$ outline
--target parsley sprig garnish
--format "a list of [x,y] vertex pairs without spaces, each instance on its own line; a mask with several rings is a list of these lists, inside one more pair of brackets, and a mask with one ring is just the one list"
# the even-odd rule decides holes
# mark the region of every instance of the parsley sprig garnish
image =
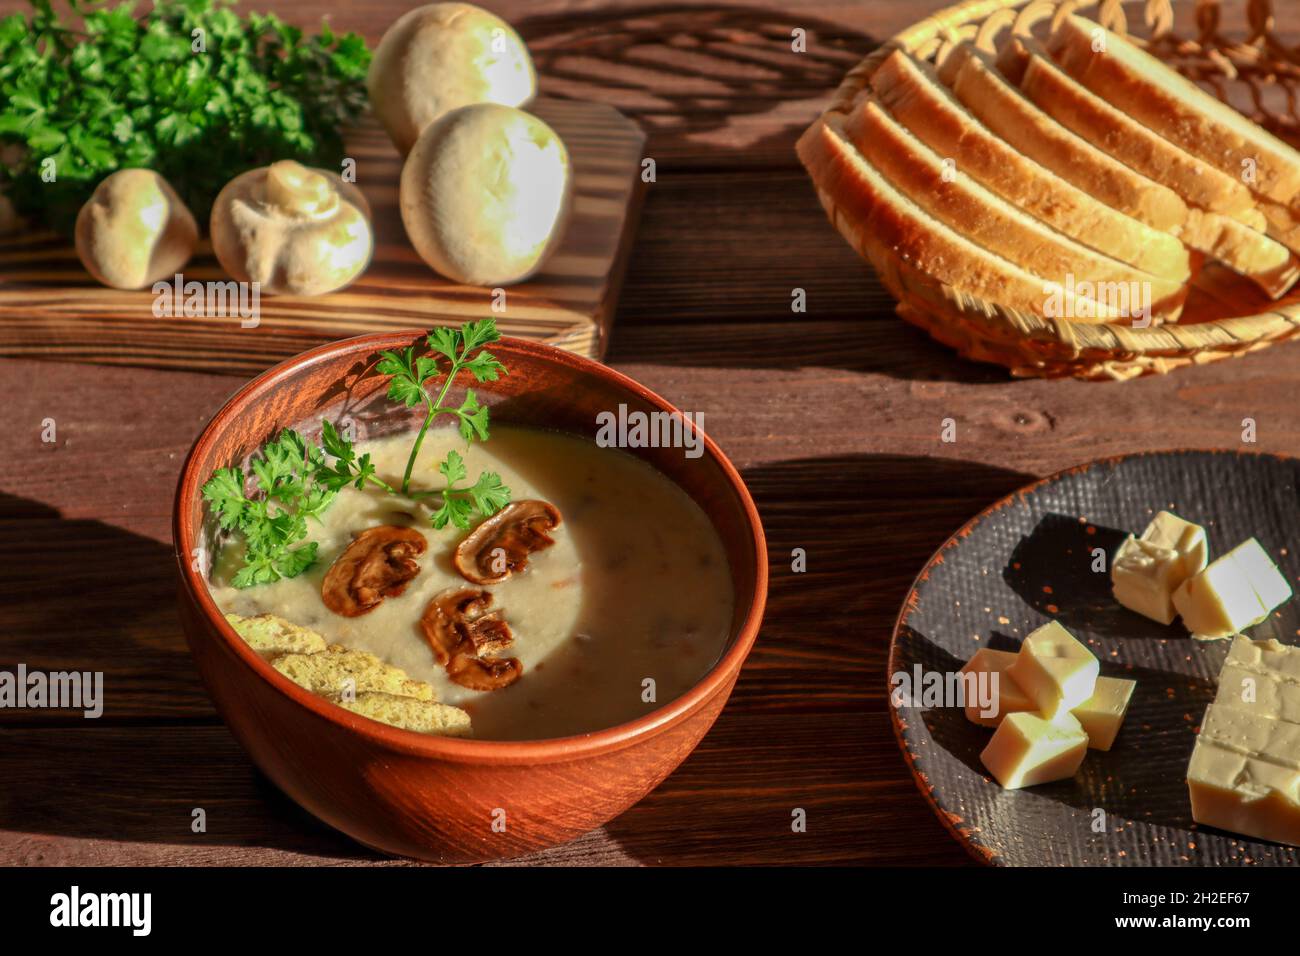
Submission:
[[[379,373],[392,376],[387,397],[411,407],[424,403],[427,412],[408,459],[401,487],[402,494],[410,494],[411,475],[425,435],[433,421],[440,415],[456,415],[461,436],[467,443],[488,438],[489,410],[479,402],[473,389],[467,389],[460,406],[447,406],[443,404],[454,381],[461,371],[469,371],[479,383],[495,381],[505,371],[504,367],[484,346],[499,340],[500,336],[491,318],[464,324],[459,330],[443,327],[432,330],[425,339],[429,348],[448,363],[448,368],[442,369],[434,356],[415,356],[413,345],[400,352],[384,351],[376,368]],[[463,462],[458,466],[452,464],[450,455],[439,469],[447,480],[447,490],[442,493],[445,501],[452,486],[465,477]],[[435,398],[430,390],[429,383],[442,375],[443,381]],[[467,522],[455,521],[458,527],[468,527]],[[435,527],[442,528],[446,523],[445,517],[441,524],[435,522]]]
[[318,519],[342,488],[373,486],[386,493],[416,502],[437,498],[438,507],[430,510],[429,522],[437,530],[451,524],[466,531],[475,513],[487,518],[509,503],[511,494],[497,473],[484,470],[467,488],[468,471],[462,455],[453,448],[437,466],[443,487],[422,490],[411,487],[414,467],[427,432],[438,417],[455,416],[460,437],[468,444],[489,438],[490,411],[468,387],[459,405],[446,400],[458,376],[466,371],[479,383],[494,381],[508,370],[484,347],[501,339],[494,321],[490,318],[462,325],[460,329],[436,328],[425,337],[430,354],[417,354],[415,346],[381,353],[375,371],[390,378],[387,396],[411,409],[423,404],[426,414],[414,440],[400,485],[395,487],[379,476],[368,452],[358,455],[352,442],[327,420],[323,421],[320,446],[287,429],[248,464],[262,497],[250,498],[245,494],[245,476],[239,468],[218,469],[201,490],[225,530],[241,532],[245,542],[244,563],[231,582],[238,588],[295,576],[310,567],[316,556],[316,542],[307,542],[309,517]]

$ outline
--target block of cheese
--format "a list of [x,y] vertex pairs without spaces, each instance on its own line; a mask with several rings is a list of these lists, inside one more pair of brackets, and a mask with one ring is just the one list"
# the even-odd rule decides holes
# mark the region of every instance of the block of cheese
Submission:
[[1094,695],[1069,713],[1079,721],[1088,738],[1088,748],[1108,751],[1112,746],[1126,715],[1127,709],[1136,685],[1134,680],[1098,677]]
[[1230,704],[1215,703],[1208,706],[1204,716],[1198,740],[1210,741],[1224,748],[1237,751],[1247,756],[1261,759],[1300,771],[1300,724],[1280,719],[1260,708],[1249,709]]
[[1275,639],[1256,641],[1243,637],[1237,637],[1233,642],[1224,665],[1236,665],[1246,668],[1267,672],[1278,678],[1300,683],[1300,652],[1295,647],[1283,644]]
[[1243,667],[1232,663],[1226,663],[1220,674],[1219,685],[1215,700],[1216,704],[1267,714],[1277,719],[1300,724],[1300,682],[1286,679],[1266,670]]
[[1208,547],[1204,529],[1167,511],[1161,511],[1151,522],[1140,537],[1129,536],[1119,548],[1112,564],[1112,585],[1115,598],[1123,606],[1165,625],[1172,623],[1176,613],[1172,598],[1174,593],[1187,579],[1203,570],[1207,565]]
[[1083,703],[1093,696],[1099,672],[1098,659],[1059,623],[1053,621],[1039,628],[1025,638],[1016,660],[1007,672],[1016,683],[1034,702],[1037,710],[1049,721]]
[[[972,688],[969,679],[965,683],[965,713],[968,719],[982,726],[995,727],[1010,713],[1035,710],[1035,704],[1007,673],[1018,657],[1015,653],[986,648],[980,648],[961,670],[961,675],[996,675],[996,682],[990,679],[981,687]],[[971,691],[987,691],[988,697]]]
[[1188,783],[1193,819],[1198,823],[1265,840],[1300,845],[1300,771],[1230,749],[1214,741],[1198,739],[1188,770]]
[[[981,726],[997,727],[1006,716],[1012,713],[1036,710],[1036,706],[1007,672],[1016,661],[1016,653],[982,647],[962,669],[962,674],[998,674],[996,689],[991,682],[985,686],[993,694],[992,699],[977,697],[978,689],[966,685],[965,712],[968,719]],[[1135,685],[1135,681],[1099,676],[1093,696],[1069,712],[1079,721],[1088,737],[1089,749],[1109,750],[1123,722]]]
[[1300,844],[1300,723],[1295,719],[1300,713],[1300,649],[1273,640],[1254,642],[1239,636],[1233,643],[1221,674],[1215,702],[1207,709],[1189,767],[1187,778],[1194,820],[1200,823],[1267,840]]
[[1049,721],[1028,711],[1008,715],[1000,724],[980,756],[983,764],[1004,789],[1016,789],[1070,778],[1076,773],[1087,752],[1088,739],[1079,722],[1066,712],[1055,721]]
[[1174,594],[1173,603],[1185,624],[1195,637],[1203,639],[1220,639],[1229,637],[1265,619],[1271,611],[1291,596],[1291,587],[1256,540],[1251,538],[1215,561],[1198,574],[1185,581]]

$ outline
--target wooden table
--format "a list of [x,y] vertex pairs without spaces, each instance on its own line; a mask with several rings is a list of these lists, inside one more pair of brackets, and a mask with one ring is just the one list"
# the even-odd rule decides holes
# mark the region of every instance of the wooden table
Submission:
[[[704,411],[706,427],[743,472],[762,513],[773,561],[767,621],[726,711],[695,754],[651,796],[606,827],[573,843],[517,862],[535,864],[875,863],[964,865],[969,859],[937,822],[904,767],[886,713],[885,653],[896,611],[916,570],[951,531],[988,502],[1034,477],[1105,454],[1159,448],[1240,446],[1243,417],[1257,420],[1259,449],[1300,455],[1300,346],[1123,385],[1008,380],[998,369],[963,362],[896,319],[883,288],[828,225],[792,151],[793,142],[848,66],[876,42],[934,8],[933,1],[686,3],[666,6],[587,2],[491,3],[516,23],[535,50],[547,93],[605,99],[641,120],[656,164],[608,361],[690,411]],[[105,670],[107,708],[96,722],[35,711],[0,710],[0,863],[372,864],[386,862],[311,819],[258,774],[221,724],[197,680],[177,622],[168,527],[176,474],[191,441],[239,381],[200,374],[0,361],[10,451],[0,458],[0,665]],[[406,3],[284,2],[275,9],[303,25],[329,7],[334,27],[377,35]],[[808,31],[808,53],[789,51],[794,27]],[[207,833],[189,831],[194,807],[207,810]],[[957,442],[940,441],[941,420],[957,420]],[[793,809],[807,810],[807,833],[791,832]],[[790,570],[794,548],[807,550],[807,573]],[[794,289],[807,290],[807,313],[791,312]],[[55,420],[57,442],[41,441],[45,420]]]

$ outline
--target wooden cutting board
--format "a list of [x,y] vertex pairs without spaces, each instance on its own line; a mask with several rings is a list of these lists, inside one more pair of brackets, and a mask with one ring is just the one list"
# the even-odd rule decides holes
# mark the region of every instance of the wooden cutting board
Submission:
[[[429,269],[408,243],[397,208],[401,158],[377,123],[367,119],[348,140],[349,155],[357,160],[357,182],[373,208],[376,245],[373,263],[358,281],[342,291],[315,297],[263,296],[258,326],[244,329],[237,316],[155,317],[152,289],[130,292],[102,287],[85,272],[69,240],[49,233],[24,233],[0,239],[0,358],[20,356],[249,375],[318,344],[369,332],[431,326],[493,315],[504,334],[542,341],[597,359],[602,358],[630,250],[643,191],[640,175],[644,134],[634,122],[605,104],[543,99],[532,108],[565,139],[574,165],[574,213],[560,248],[536,277],[506,289],[503,310],[490,289],[452,284]],[[184,280],[217,281],[228,279],[205,241],[184,271]]]

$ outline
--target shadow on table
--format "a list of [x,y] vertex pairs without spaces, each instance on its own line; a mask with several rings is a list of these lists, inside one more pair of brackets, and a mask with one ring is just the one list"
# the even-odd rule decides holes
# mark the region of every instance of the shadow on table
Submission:
[[[608,102],[638,120],[647,133],[646,155],[657,160],[660,188],[651,187],[613,334],[611,359],[736,368],[826,367],[879,372],[896,378],[969,382],[1006,382],[1004,370],[962,360],[894,316],[894,301],[867,265],[834,233],[794,152],[797,137],[829,102],[848,71],[884,40],[832,18],[780,4],[739,6],[678,3],[537,15],[516,24],[529,44],[547,95]],[[720,206],[711,192],[732,189],[733,175],[672,179],[676,172],[737,171],[763,167],[771,189],[754,194],[759,213],[737,200]],[[666,279],[663,262],[683,260],[670,279],[674,290],[691,289],[684,302],[663,301],[654,293]],[[760,322],[789,308],[795,287],[807,291],[807,313],[790,313],[790,322]],[[691,242],[698,233],[711,238],[698,254],[665,254],[666,245]],[[661,315],[678,308],[673,320],[692,326],[681,335],[664,335]],[[751,246],[743,257],[727,257],[738,243]],[[800,31],[807,48],[795,53],[796,31]],[[789,226],[782,234],[770,234],[773,221]],[[719,208],[730,218],[716,222]],[[729,299],[728,288],[744,289]],[[771,300],[770,311],[755,305]]]
[[[615,324],[605,361],[612,365],[647,362],[667,366],[730,369],[777,369],[822,368],[879,374],[906,381],[974,384],[1005,384],[1012,379],[1004,368],[965,359],[896,316],[889,304],[852,320],[818,320],[813,316],[791,315],[791,321],[712,323],[668,330],[663,323]],[[869,273],[871,267],[856,261],[852,266]]]
[[[978,464],[920,457],[867,455],[788,460],[747,469],[742,473],[762,516],[770,557],[769,598],[763,628],[726,707],[700,748],[646,800],[605,827],[627,854],[648,863],[706,864],[715,862],[953,864],[970,862],[964,850],[951,841],[916,788],[897,747],[887,713],[886,658],[895,618],[916,573],[953,531],[988,504],[1028,482],[1030,475]],[[794,807],[809,809],[808,832],[792,837],[791,814]],[[794,548],[806,549],[807,571],[795,574],[790,565]]]
[[[781,6],[714,6],[690,4],[649,4],[639,7],[614,7],[527,17],[515,24],[531,49],[546,94],[607,102],[640,121],[648,136],[647,156],[663,156],[665,137],[699,143],[702,161],[734,164],[738,154],[776,154],[794,163],[793,140],[830,98],[848,70],[879,44],[879,40],[837,22]],[[772,113],[761,134],[749,119]],[[803,30],[804,49],[795,52],[796,30]]]
[[[65,519],[43,503],[0,494],[0,604],[4,609],[5,630],[0,635],[0,668],[12,672],[20,662],[30,670],[103,671],[104,712],[99,719],[86,719],[81,711],[0,709],[0,832],[0,863],[10,863],[7,854],[37,852],[58,863],[62,849],[42,837],[169,844],[173,849],[157,862],[180,862],[231,846],[254,846],[335,857],[373,859],[377,856],[315,821],[262,778],[213,712],[191,663],[176,613],[176,588],[171,547],[94,520]],[[195,807],[207,813],[207,833],[194,833],[190,827]],[[99,863],[115,862],[110,850]]]

